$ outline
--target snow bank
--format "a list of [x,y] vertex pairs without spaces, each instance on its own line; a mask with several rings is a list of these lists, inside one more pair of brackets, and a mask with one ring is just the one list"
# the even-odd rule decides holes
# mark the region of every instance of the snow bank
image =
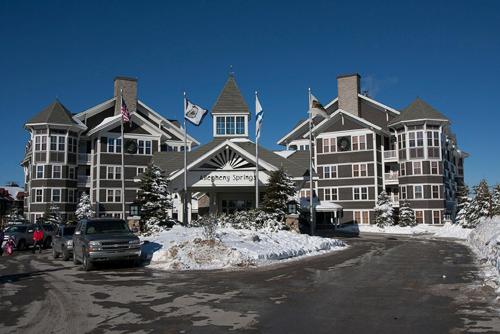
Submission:
[[[470,234],[467,240],[468,244],[481,261],[487,263],[489,266],[489,270],[485,270],[485,280],[492,280],[496,282],[497,287],[500,286],[500,216],[496,216],[491,219],[481,219],[479,224],[477,226]],[[500,288],[496,291],[500,293]]]
[[151,262],[152,267],[169,270],[189,270],[212,269],[258,266],[274,263],[281,260],[303,256],[309,256],[342,249],[346,246],[344,242],[334,239],[316,237],[285,231],[270,232],[254,231],[242,229],[224,228],[217,230],[217,236],[215,240],[203,240],[203,228],[188,228],[180,226],[174,226],[171,230],[160,233],[154,236],[144,237],[143,241],[149,241],[143,245],[143,253]]
[[466,239],[471,231],[471,229],[467,229],[455,224],[447,223],[442,226],[440,226],[421,224],[414,226],[407,226],[403,227],[395,225],[396,226],[387,226],[382,228],[375,225],[347,225],[338,229],[341,232],[354,233],[361,232],[396,234],[407,235],[426,235],[445,238],[449,238]]

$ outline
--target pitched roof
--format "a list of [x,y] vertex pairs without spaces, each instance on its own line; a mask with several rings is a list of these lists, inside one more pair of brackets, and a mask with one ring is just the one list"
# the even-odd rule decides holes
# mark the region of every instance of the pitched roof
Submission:
[[438,120],[448,121],[449,119],[430,105],[418,97],[409,105],[404,109],[403,109],[400,115],[392,120],[388,125],[392,125],[400,122],[404,122],[408,121],[425,119]]
[[230,75],[225,85],[217,99],[212,109],[212,114],[221,113],[227,114],[228,113],[249,113],[248,107],[242,96],[240,91],[237,85],[233,75]]
[[70,125],[74,125],[79,124],[73,120],[73,117],[70,111],[65,107],[57,99],[47,107],[37,114],[27,122],[27,124],[42,123],[65,124]]

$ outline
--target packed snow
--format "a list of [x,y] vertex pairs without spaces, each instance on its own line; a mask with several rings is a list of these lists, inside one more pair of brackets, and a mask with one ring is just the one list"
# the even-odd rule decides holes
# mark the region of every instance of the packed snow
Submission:
[[481,219],[478,225],[470,234],[467,240],[467,243],[482,262],[485,264],[484,271],[485,281],[494,283],[498,293],[500,293],[500,216],[496,216],[492,218],[485,218]]
[[464,228],[456,224],[447,223],[441,226],[421,224],[414,226],[403,226],[394,225],[382,227],[378,227],[377,225],[355,225],[357,224],[347,225],[339,228],[336,230],[340,232],[355,233],[359,232],[362,233],[381,233],[407,235],[425,235],[444,238],[453,238],[466,240],[472,230],[470,229]]
[[344,249],[347,245],[341,240],[304,235],[288,231],[271,232],[267,231],[253,231],[245,229],[223,228],[217,229],[215,238],[211,240],[205,239],[203,228],[192,227],[188,228],[176,225],[170,230],[161,232],[155,235],[143,238],[143,255],[150,260],[150,266],[160,269],[169,270],[195,270],[252,267],[272,264],[287,259],[322,254],[328,252]]

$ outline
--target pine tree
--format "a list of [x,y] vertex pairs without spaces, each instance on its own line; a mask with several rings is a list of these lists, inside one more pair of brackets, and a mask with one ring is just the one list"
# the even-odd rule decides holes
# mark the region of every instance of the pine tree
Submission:
[[500,215],[500,184],[497,184],[494,188],[492,198],[492,216],[499,215]]
[[92,208],[90,197],[86,192],[83,192],[80,197],[79,202],[77,205],[77,209],[75,213],[76,216],[78,220],[89,218],[93,217],[95,215],[95,211]]
[[467,228],[474,227],[474,223],[471,226],[469,222],[476,219],[472,217],[472,209],[471,211],[472,198],[468,197],[466,197],[464,201],[460,204],[458,213],[457,214],[455,218],[455,222]]
[[51,205],[45,212],[43,217],[43,221],[54,224],[61,224],[62,222],[62,218],[60,213],[60,209],[59,207],[55,205]]
[[464,184],[457,187],[456,195],[457,201],[457,212],[459,212],[469,200],[470,199],[469,195],[470,191],[468,185]]
[[490,217],[491,213],[491,202],[492,200],[491,195],[487,181],[483,179],[478,185],[474,187],[474,193],[475,195],[471,203],[472,217],[477,217],[477,219],[486,217]]
[[172,206],[172,201],[171,196],[168,190],[168,181],[163,172],[158,166],[151,164],[144,172],[140,182],[140,187],[138,195],[138,199],[141,206],[141,218],[140,223],[142,232],[147,233],[153,233],[161,231],[161,225],[169,218],[168,211]]
[[377,226],[382,227],[392,225],[394,224],[393,217],[393,207],[389,197],[385,191],[382,191],[378,197],[376,206],[374,207],[375,213],[376,218],[375,219]]
[[285,172],[282,167],[277,170],[270,173],[270,177],[265,194],[263,204],[265,211],[273,213],[284,213],[287,209],[287,205],[290,200],[295,194],[296,192],[294,183],[291,179]]
[[399,210],[399,225],[402,226],[416,226],[417,224],[414,211],[413,210],[410,206],[409,202],[405,200],[401,204]]

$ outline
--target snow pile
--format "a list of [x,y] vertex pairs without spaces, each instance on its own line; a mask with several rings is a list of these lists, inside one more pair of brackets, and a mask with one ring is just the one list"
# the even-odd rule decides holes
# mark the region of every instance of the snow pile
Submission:
[[446,223],[442,226],[419,224],[415,226],[404,226],[404,227],[396,225],[381,227],[376,226],[378,225],[358,225],[354,224],[339,228],[337,231],[351,233],[363,232],[374,233],[401,234],[399,235],[426,235],[445,238],[467,239],[472,230],[455,224]]
[[491,267],[490,270],[485,272],[487,281],[492,279],[496,281],[497,286],[500,286],[500,216],[496,216],[493,218],[486,218],[481,219],[478,225],[470,234],[467,240],[467,242],[473,251],[474,251],[481,261],[486,263]]
[[341,240],[316,237],[285,231],[270,232],[266,231],[255,231],[243,229],[225,228],[217,229],[215,240],[206,240],[203,235],[203,228],[190,228],[179,226],[175,226],[169,231],[162,232],[153,236],[143,238],[146,242],[143,247],[143,254],[151,260],[151,266],[156,268],[170,270],[189,270],[212,269],[258,266],[269,264],[282,260],[302,256],[308,256],[320,254],[330,251],[339,250],[346,246]]

